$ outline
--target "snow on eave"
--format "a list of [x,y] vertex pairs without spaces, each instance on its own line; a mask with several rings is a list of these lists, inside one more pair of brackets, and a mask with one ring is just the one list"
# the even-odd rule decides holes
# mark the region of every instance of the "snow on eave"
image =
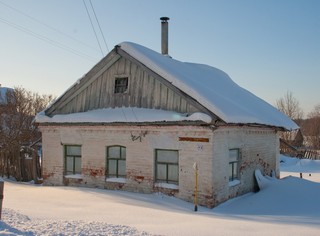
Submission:
[[288,130],[284,127],[271,125],[256,123],[228,123],[225,125],[222,126],[230,126],[247,127],[255,127],[268,128],[273,129],[279,131],[287,131],[291,132],[291,130]]
[[186,121],[190,122],[199,121],[210,124],[212,121],[211,117],[203,113],[183,114],[172,111],[168,111],[156,109],[151,109],[131,107],[122,107],[120,108],[109,108],[93,110],[85,112],[74,113],[68,114],[59,114],[52,117],[47,116],[44,112],[41,112],[36,115],[35,122],[42,124],[85,124],[124,123],[139,124],[143,123],[162,122],[177,122]]
[[224,72],[216,68],[207,65],[182,62],[168,57],[137,44],[129,42],[124,42],[118,45],[121,49],[185,93],[188,94],[205,107],[220,118],[227,123],[251,124],[255,123],[263,125],[279,127],[288,130],[293,130],[299,128],[291,119],[263,100],[234,83],[230,77]]

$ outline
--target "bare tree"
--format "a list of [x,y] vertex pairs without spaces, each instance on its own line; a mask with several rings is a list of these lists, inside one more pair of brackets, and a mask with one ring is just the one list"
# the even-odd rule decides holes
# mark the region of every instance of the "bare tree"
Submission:
[[308,114],[308,118],[320,117],[320,104],[318,104],[314,107],[313,111],[312,111]]
[[300,109],[299,101],[294,97],[292,92],[288,91],[287,92],[281,99],[276,100],[276,107],[285,114],[293,120],[299,120],[303,118],[303,112],[301,108]]
[[[298,123],[302,118],[303,116],[303,112],[301,108],[300,107],[298,100],[294,97],[292,92],[288,91],[287,92],[281,99],[276,100],[276,106],[279,110],[285,114],[293,120]],[[282,132],[279,134],[281,139],[285,140],[288,143],[294,146],[295,146],[295,141],[297,134],[297,132],[293,132],[287,131],[289,132]]]
[[8,90],[6,96],[6,103],[0,106],[0,142],[1,150],[0,148],[2,158],[0,171],[7,176],[13,175],[16,179],[21,180],[21,169],[20,150],[22,146],[27,146],[29,145],[41,137],[41,134],[34,122],[33,123],[35,115],[46,107],[53,99],[53,95],[40,95],[37,93],[32,92],[20,87],[15,87],[14,90]]
[[306,131],[307,131],[307,139],[309,146],[310,146],[314,149],[320,149],[320,104],[319,104],[315,106],[313,111],[311,111],[308,115]]

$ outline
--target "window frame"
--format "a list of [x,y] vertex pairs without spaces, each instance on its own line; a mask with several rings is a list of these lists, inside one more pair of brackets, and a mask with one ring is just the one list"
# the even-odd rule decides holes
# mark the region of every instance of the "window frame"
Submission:
[[[238,148],[231,148],[230,150],[229,148],[228,157],[229,158],[228,167],[229,171],[228,172],[229,178],[229,182],[235,181],[236,180],[240,180],[239,166],[241,157],[241,150]],[[230,158],[231,158],[230,153],[232,151],[237,151],[237,157],[235,161],[231,161]],[[231,170],[230,168],[231,166]],[[236,167],[236,171],[235,169]]]
[[[106,147],[106,173],[105,175],[109,178],[126,178],[126,147],[121,145],[112,145]],[[119,153],[119,158],[109,157],[109,148],[119,147],[120,152]],[[116,174],[110,174],[110,170],[109,169],[111,165],[110,166],[109,161],[116,161]],[[125,174],[123,175],[120,173],[119,175],[119,170],[120,166],[119,165],[119,161],[125,161]],[[123,156],[123,149],[125,150],[124,153],[124,159]]]
[[[174,184],[178,185],[179,183],[179,152],[178,150],[170,149],[155,149],[155,182],[158,183],[163,183]],[[162,161],[158,161],[158,151],[173,151],[177,153],[177,163],[166,162]],[[163,179],[159,179],[158,174],[158,164],[163,165],[165,165],[166,169],[166,176],[165,180]],[[177,167],[177,180],[175,180],[169,179],[169,166],[172,166]]]
[[[64,145],[64,175],[74,175],[81,174],[82,172],[82,146],[80,145]],[[68,151],[67,153],[68,147],[80,147],[80,155],[68,155]],[[68,160],[67,162],[68,157],[71,157],[72,159],[73,164],[72,165],[72,172],[68,170]],[[76,169],[76,159],[80,159],[80,169],[78,172]]]
[[[129,83],[129,76],[124,75],[122,76],[116,76],[114,80],[114,94],[121,94],[128,93]],[[125,83],[123,83],[120,81],[122,81],[125,80]],[[118,80],[119,82],[117,82]]]

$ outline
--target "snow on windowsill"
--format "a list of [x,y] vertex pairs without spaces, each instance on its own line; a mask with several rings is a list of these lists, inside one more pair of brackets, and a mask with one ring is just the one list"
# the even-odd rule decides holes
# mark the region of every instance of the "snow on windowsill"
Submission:
[[82,175],[80,174],[76,174],[72,175],[67,175],[63,176],[66,178],[73,179],[83,179]]
[[179,186],[175,184],[163,183],[155,183],[155,185],[153,186],[161,188],[174,189],[178,190],[179,188]]
[[240,180],[234,180],[229,182],[229,187],[232,187],[240,184]]
[[111,178],[106,178],[106,182],[110,182],[121,183],[126,183],[126,178],[118,178],[115,177]]

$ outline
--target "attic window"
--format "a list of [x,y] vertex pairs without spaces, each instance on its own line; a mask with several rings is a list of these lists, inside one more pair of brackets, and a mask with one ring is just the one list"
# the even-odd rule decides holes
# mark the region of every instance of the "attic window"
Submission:
[[121,78],[116,78],[115,81],[114,93],[125,93],[127,91],[128,87],[128,77],[119,77]]

